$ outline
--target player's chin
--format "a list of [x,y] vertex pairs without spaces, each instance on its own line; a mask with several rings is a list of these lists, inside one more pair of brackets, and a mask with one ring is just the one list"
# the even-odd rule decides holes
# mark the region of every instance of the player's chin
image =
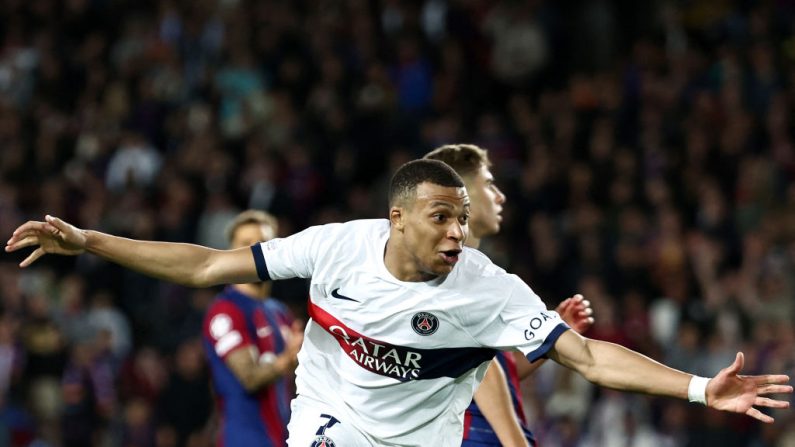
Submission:
[[449,262],[441,261],[443,262],[434,264],[432,271],[435,275],[440,276],[446,275],[450,273],[455,266],[456,262]]
[[495,221],[488,225],[485,232],[482,236],[491,236],[495,235],[500,232],[501,226],[500,222],[499,221]]

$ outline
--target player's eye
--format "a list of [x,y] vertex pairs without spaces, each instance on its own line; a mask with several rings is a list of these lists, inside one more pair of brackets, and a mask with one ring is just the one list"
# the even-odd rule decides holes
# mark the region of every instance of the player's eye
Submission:
[[459,222],[463,225],[467,224],[470,217],[469,215],[463,215],[459,217]]
[[445,222],[447,218],[447,216],[441,213],[436,213],[438,214],[434,214],[432,217],[433,220],[438,223]]

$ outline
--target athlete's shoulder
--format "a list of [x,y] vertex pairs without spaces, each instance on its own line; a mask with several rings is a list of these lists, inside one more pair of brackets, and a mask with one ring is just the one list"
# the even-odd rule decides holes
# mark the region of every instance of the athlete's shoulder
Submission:
[[382,234],[389,231],[389,221],[385,219],[361,219],[359,220],[353,220],[341,223],[332,223],[320,225],[311,228],[320,233],[322,236],[334,241],[341,241],[349,239],[367,238],[373,235]]
[[220,298],[216,298],[209,306],[204,316],[202,327],[203,338],[214,342],[218,340],[228,333],[234,331],[242,330],[245,326],[246,315],[244,310],[239,307],[231,300]]
[[245,314],[244,310],[233,301],[222,296],[219,296],[210,303],[205,313],[205,321],[208,321],[218,314]]
[[508,275],[506,271],[492,262],[490,258],[479,250],[469,247],[464,247],[463,255],[459,264],[456,268],[461,268],[462,272],[467,275],[474,275],[485,277],[498,277]]
[[360,237],[366,234],[383,234],[389,232],[389,220],[385,219],[359,219],[346,222],[342,224],[339,230],[355,236]]
[[476,301],[495,303],[494,296],[506,298],[512,295],[517,288],[527,288],[526,284],[517,276],[509,273],[501,267],[495,264],[484,254],[476,249],[465,247],[461,260],[455,268],[448,287]]

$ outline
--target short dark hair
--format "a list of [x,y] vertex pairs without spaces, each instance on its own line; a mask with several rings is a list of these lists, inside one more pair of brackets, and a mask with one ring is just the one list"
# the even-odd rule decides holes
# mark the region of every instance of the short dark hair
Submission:
[[451,167],[462,176],[475,175],[481,166],[490,167],[491,163],[486,150],[475,145],[471,144],[448,144],[436,148],[424,156],[425,159],[430,159],[443,161]]
[[445,187],[464,187],[465,185],[460,175],[452,168],[443,162],[436,160],[421,159],[408,162],[403,165],[396,171],[391,180],[389,191],[389,205],[392,206],[396,203],[410,199],[415,192],[418,185],[424,182],[428,182]]

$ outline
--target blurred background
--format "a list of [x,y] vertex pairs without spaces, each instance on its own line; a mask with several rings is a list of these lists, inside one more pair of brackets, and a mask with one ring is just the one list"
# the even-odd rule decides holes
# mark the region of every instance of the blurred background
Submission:
[[[218,0],[3,0],[0,4],[0,234],[7,238],[20,223],[51,213],[80,226],[131,237],[224,246],[223,228],[238,211],[252,207],[277,214],[285,235],[317,223],[386,216],[386,184],[394,168],[444,143],[471,142],[489,150],[497,183],[508,196],[502,233],[482,247],[496,262],[524,278],[551,307],[577,291],[592,301],[597,322],[587,335],[623,344],[676,367],[710,377],[744,350],[747,372],[795,373],[795,125],[795,1],[697,1],[340,0],[334,1]],[[213,402],[199,336],[203,312],[217,290],[192,290],[151,280],[91,257],[45,259],[25,271],[15,266],[25,254],[0,255],[0,446],[210,446],[214,435]],[[524,385],[526,411],[542,446],[708,446],[795,447],[795,411],[778,411],[773,426],[667,399],[654,399],[597,389],[550,363]],[[305,284],[299,281],[279,284],[273,294],[304,316]]]

